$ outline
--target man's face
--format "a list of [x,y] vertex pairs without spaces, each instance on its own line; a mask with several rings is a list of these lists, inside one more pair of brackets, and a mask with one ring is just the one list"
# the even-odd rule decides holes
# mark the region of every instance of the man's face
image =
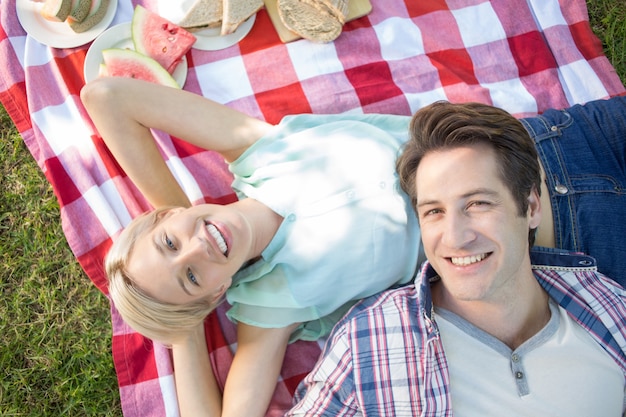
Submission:
[[539,198],[535,190],[529,195],[529,211],[521,217],[512,195],[500,178],[494,151],[486,145],[476,144],[427,154],[421,161],[416,173],[417,209],[426,256],[440,276],[443,284],[443,296],[452,302],[505,302],[516,282],[522,276],[531,276],[528,242],[528,230],[538,226],[540,219]]

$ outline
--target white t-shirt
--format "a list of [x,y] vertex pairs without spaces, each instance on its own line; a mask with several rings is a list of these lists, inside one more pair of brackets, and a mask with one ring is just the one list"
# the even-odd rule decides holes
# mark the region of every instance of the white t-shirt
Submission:
[[502,342],[451,312],[436,308],[436,317],[449,367],[451,395],[455,417],[471,416],[586,417],[616,417],[625,415],[625,383],[623,374],[615,362],[592,337],[561,308],[550,302],[551,318],[548,324],[537,334],[513,351]]

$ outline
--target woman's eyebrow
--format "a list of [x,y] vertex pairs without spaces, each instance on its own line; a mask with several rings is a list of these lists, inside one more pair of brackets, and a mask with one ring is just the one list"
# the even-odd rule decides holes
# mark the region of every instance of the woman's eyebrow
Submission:
[[[152,237],[152,241],[153,245],[158,252],[159,254],[164,255],[164,251],[162,246],[159,243],[159,241],[156,234]],[[185,293],[190,296],[194,295],[189,291],[185,285],[185,282],[183,278],[179,276],[177,280],[180,286]]]
[[190,296],[193,296],[186,287],[184,283],[184,282],[183,278],[179,277],[178,276],[178,280],[179,284],[185,293]]
[[152,240],[153,245],[157,251],[160,255],[165,255],[164,250],[160,242],[159,235],[158,233],[154,233],[151,240]]

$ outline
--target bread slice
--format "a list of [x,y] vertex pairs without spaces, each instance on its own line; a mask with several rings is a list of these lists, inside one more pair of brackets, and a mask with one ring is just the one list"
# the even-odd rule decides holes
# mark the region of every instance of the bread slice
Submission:
[[223,0],[223,15],[221,31],[221,35],[226,35],[232,33],[244,22],[264,6],[263,0]]
[[345,19],[348,13],[348,0],[278,0],[278,10],[280,18],[285,26],[290,30],[304,38],[315,42],[322,43],[333,41],[341,34]]
[[222,24],[223,9],[224,9],[222,0],[196,0],[192,5],[184,17],[176,24],[190,31],[213,27],[218,27]]

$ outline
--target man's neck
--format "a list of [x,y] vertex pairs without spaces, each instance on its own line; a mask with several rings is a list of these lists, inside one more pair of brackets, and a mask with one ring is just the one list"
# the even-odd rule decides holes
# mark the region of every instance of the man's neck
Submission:
[[548,304],[548,295],[534,278],[526,282],[514,291],[496,300],[462,301],[450,298],[440,280],[432,285],[433,302],[436,306],[444,308],[456,314],[500,340],[512,349],[515,349],[537,333],[547,324],[550,318],[550,310]]

